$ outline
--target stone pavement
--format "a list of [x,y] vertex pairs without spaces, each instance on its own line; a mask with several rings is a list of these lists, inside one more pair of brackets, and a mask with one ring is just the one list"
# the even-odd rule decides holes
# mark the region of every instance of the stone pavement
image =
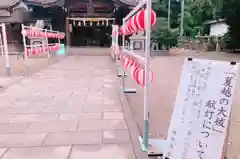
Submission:
[[111,69],[112,66],[109,57],[103,56],[95,57],[79,56],[77,57],[70,57],[30,77],[26,78],[7,88],[4,92],[0,92],[0,158],[5,159],[93,159],[97,158],[102,159],[134,159],[135,157],[127,126],[116,90],[117,84],[116,75]]

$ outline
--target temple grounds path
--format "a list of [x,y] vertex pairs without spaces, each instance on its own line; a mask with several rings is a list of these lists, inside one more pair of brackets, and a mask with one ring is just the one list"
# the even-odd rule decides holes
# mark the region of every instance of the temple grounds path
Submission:
[[0,92],[0,159],[77,159],[81,158],[86,159],[93,159],[97,158],[106,159],[134,159],[135,155],[125,118],[117,92],[119,84],[110,59],[106,56],[70,56],[58,63],[43,69],[39,72],[29,77],[19,80],[15,83],[7,87],[4,91]]

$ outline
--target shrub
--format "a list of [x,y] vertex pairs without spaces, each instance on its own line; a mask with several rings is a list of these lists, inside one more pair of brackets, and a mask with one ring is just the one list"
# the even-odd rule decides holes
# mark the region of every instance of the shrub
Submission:
[[178,35],[177,30],[170,30],[166,28],[159,28],[155,30],[154,30],[152,34],[152,39],[158,43],[162,44],[163,45],[168,49],[177,45],[178,39]]

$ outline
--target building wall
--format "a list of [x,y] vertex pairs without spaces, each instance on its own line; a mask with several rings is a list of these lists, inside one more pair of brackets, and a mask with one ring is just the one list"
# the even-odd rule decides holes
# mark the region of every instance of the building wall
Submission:
[[225,23],[223,22],[218,22],[220,23],[215,23],[210,25],[210,35],[215,36],[223,36],[226,32],[227,34],[228,28],[229,26]]

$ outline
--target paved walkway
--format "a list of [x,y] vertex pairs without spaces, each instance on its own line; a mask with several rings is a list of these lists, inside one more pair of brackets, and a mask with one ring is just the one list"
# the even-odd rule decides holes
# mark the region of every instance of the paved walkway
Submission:
[[109,57],[88,57],[80,56],[78,57],[70,57],[42,71],[31,77],[23,79],[22,81],[9,87],[5,91],[0,93],[0,158],[5,159],[93,159],[97,158],[102,159],[135,159],[126,123],[121,108],[116,91],[117,84],[116,81],[116,74],[109,68],[112,66]]

